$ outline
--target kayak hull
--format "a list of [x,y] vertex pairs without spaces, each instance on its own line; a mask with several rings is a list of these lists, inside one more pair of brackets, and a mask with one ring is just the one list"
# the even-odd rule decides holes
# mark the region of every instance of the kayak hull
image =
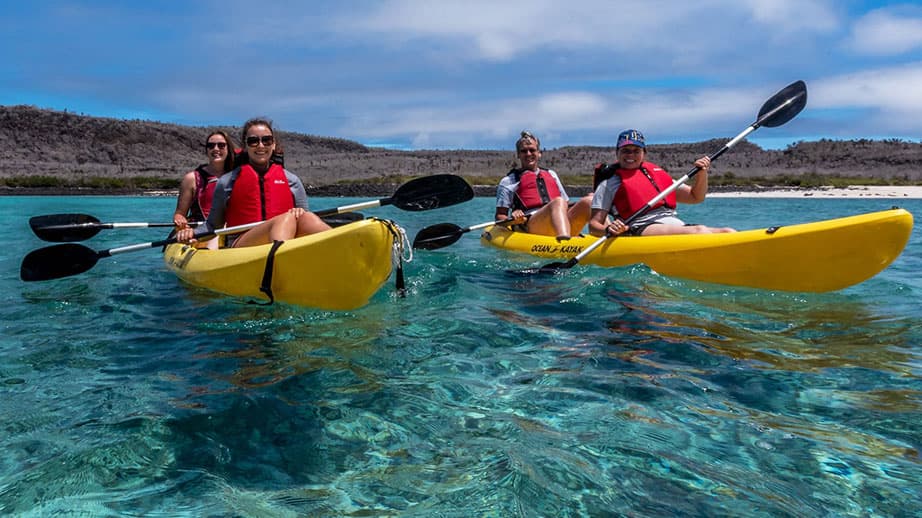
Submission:
[[[907,210],[894,209],[823,221],[731,233],[634,237],[627,236],[610,239],[582,259],[582,263],[611,267],[642,264],[663,275],[714,283],[772,290],[807,292],[824,292],[842,289],[869,279],[884,269],[898,257],[907,243],[913,227],[913,217]],[[480,241],[485,245],[550,259],[568,260],[596,241],[596,236],[577,237],[559,244],[555,238],[510,231],[501,225],[485,228]]]
[[[320,233],[288,240],[277,249],[273,263],[271,289],[275,301],[321,309],[348,310],[364,306],[391,274],[393,245],[399,234],[397,225],[385,220],[367,219],[345,225]],[[182,244],[170,244],[164,250],[164,260],[168,268],[182,280],[192,285],[206,288],[223,294],[266,301],[269,297],[260,290],[271,245],[214,250],[200,249]]]

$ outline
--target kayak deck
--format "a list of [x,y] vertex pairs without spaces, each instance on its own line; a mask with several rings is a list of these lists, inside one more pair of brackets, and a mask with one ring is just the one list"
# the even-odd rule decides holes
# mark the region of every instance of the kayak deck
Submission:
[[[869,279],[884,269],[898,257],[907,243],[913,227],[913,217],[907,210],[895,208],[888,210],[816,222],[721,234],[674,235],[638,237],[626,236],[609,239],[580,262],[608,267],[644,264],[662,275],[729,285],[788,291],[824,292],[842,289]],[[570,259],[599,238],[591,236],[579,237],[560,243],[555,238],[510,231],[501,225],[486,228],[480,240],[483,244],[545,258]]]
[[[401,233],[396,224],[386,220],[366,219],[338,227],[319,233],[288,240],[277,249],[273,263],[271,289],[276,301],[322,309],[349,310],[365,305],[389,277],[392,270],[392,250]],[[246,297],[268,300],[267,295],[260,290],[271,245],[213,250],[197,248],[182,244],[170,244],[164,250],[164,260],[168,268],[185,282],[231,296]]]

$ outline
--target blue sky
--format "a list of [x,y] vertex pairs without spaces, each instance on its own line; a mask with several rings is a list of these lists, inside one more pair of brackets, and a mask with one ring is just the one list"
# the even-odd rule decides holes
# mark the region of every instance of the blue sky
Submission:
[[763,102],[792,81],[804,80],[809,88],[807,108],[783,127],[758,129],[749,139],[765,147],[781,147],[800,140],[870,138],[922,139],[922,5],[917,3],[817,0],[580,1],[538,0],[225,1],[67,1],[4,2],[0,27],[0,105],[25,104],[98,116],[161,121],[198,126],[238,125],[252,116],[269,116],[280,129],[405,149],[510,149],[522,128],[535,132],[549,149],[569,145],[610,145],[624,128],[640,128],[649,143],[687,142],[736,135],[753,122]]

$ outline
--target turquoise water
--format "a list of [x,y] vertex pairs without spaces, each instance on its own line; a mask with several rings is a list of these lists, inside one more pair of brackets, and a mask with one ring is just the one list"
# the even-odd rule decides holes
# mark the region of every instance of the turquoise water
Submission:
[[[364,309],[339,314],[281,305],[260,307],[185,286],[165,269],[156,249],[105,258],[85,274],[50,282],[24,283],[18,279],[19,262],[28,251],[46,245],[29,232],[28,216],[81,211],[108,221],[169,221],[174,199],[130,197],[0,197],[2,286],[0,357],[0,514],[91,516],[901,516],[922,514],[922,433],[919,429],[922,410],[922,237],[918,225],[904,254],[883,273],[857,286],[831,294],[798,294],[730,288],[661,277],[641,266],[609,270],[581,265],[561,276],[510,277],[505,270],[547,262],[480,247],[475,231],[447,249],[417,253],[406,267],[408,296],[396,297],[391,280]],[[681,211],[688,221],[751,228],[832,218],[901,206],[922,217],[922,200],[714,199]],[[388,207],[365,212],[398,220],[412,238],[420,228],[440,221],[472,226],[492,217],[492,199],[478,198],[464,205],[415,214]],[[162,238],[161,230],[106,230],[84,244],[98,250]],[[346,204],[360,199],[313,199],[315,209]]]

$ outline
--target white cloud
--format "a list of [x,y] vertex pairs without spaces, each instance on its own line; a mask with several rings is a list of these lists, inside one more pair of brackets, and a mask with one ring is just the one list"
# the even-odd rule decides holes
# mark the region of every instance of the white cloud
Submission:
[[[48,23],[29,29],[34,41],[23,46],[12,33],[0,35],[15,52],[1,65],[0,88],[50,99],[60,96],[62,106],[113,106],[109,111],[161,112],[167,117],[202,122],[240,122],[251,115],[268,115],[285,129],[369,141],[400,142],[417,147],[506,146],[523,127],[541,133],[549,146],[604,142],[623,128],[637,127],[659,142],[732,135],[753,120],[761,103],[786,83],[800,77],[807,78],[811,96],[804,114],[781,130],[765,131],[764,135],[794,135],[805,128],[812,135],[866,134],[871,122],[876,135],[922,134],[921,94],[922,5],[902,4],[872,11],[856,3],[831,0],[652,0],[629,7],[607,0],[562,3],[558,0],[472,0],[454,3],[413,0],[282,2],[261,10],[260,31],[239,30],[239,13],[251,5],[234,0],[223,10],[195,4],[183,13],[151,7],[102,13],[64,3]],[[78,33],[79,21],[97,16],[121,37],[118,47],[95,33]],[[181,31],[188,24],[202,27],[201,31]],[[140,19],[155,25],[140,31]],[[164,45],[186,52],[162,52]]]
[[[922,82],[922,62],[916,62],[907,65],[876,69],[866,69],[856,73],[841,75],[814,81],[811,88],[809,106],[828,109],[868,108],[885,112],[892,116],[894,121],[907,118],[907,113],[922,114],[922,91],[919,87]],[[920,122],[915,122],[916,126],[922,125]]]
[[823,0],[738,0],[737,4],[747,7],[751,13],[754,21],[769,27],[776,32],[787,33],[802,31],[815,32],[825,32],[836,29],[842,22],[842,18],[837,12],[834,2]]
[[[425,142],[425,147],[459,147],[471,142],[471,135],[477,135],[484,140],[513,142],[515,134],[524,128],[532,130],[545,137],[572,132],[589,132],[613,135],[625,128],[633,127],[645,132],[652,141],[666,142],[680,134],[698,134],[707,136],[730,136],[744,129],[755,119],[761,104],[782,86],[757,92],[749,88],[727,89],[704,89],[697,91],[668,91],[622,90],[610,96],[578,92],[494,100],[487,103],[479,102],[457,103],[447,106],[379,113],[371,120],[345,128],[345,132],[369,139],[384,139],[410,136],[416,147]],[[558,147],[549,137],[544,140],[551,147]]]
[[572,48],[640,57],[651,51],[670,49],[677,54],[692,53],[705,54],[710,49],[732,48],[742,39],[753,39],[753,33],[777,41],[794,33],[799,37],[818,32],[828,32],[839,26],[841,18],[828,0],[703,0],[696,2],[653,0],[627,7],[609,0],[600,0],[563,3],[553,0],[531,0],[519,1],[471,0],[451,3],[426,0],[392,0],[378,4],[380,8],[341,19],[335,26],[360,37],[369,32],[390,41],[435,40],[462,50],[455,58],[507,62],[519,55],[549,49]]
[[898,55],[922,48],[922,10],[915,8],[898,7],[875,10],[855,21],[851,31],[851,38],[848,47],[858,54],[875,55]]

